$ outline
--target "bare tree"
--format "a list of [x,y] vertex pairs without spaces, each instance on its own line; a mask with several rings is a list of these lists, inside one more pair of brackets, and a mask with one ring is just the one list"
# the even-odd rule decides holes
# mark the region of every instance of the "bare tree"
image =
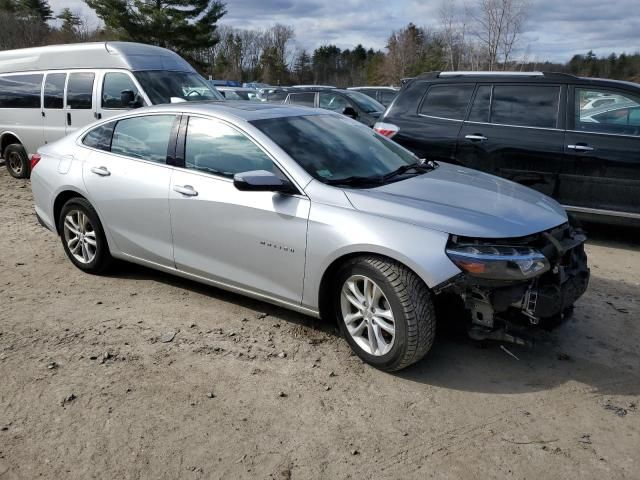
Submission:
[[500,56],[503,62],[503,68],[506,68],[513,48],[517,41],[523,25],[527,9],[526,0],[478,0],[478,11],[475,16],[477,27],[476,36],[486,49],[487,53],[487,62],[489,70],[493,70],[497,67]]

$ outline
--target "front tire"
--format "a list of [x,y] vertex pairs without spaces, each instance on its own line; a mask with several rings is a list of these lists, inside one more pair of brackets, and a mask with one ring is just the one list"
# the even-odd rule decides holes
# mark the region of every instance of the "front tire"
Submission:
[[71,198],[62,208],[58,221],[58,228],[65,253],[74,265],[87,273],[96,274],[104,273],[111,265],[113,260],[110,253],[102,225],[95,210],[85,198]]
[[398,371],[422,359],[430,349],[434,341],[436,325],[435,312],[430,291],[421,279],[413,272],[402,264],[387,258],[378,256],[363,256],[352,259],[343,266],[338,273],[334,307],[342,333],[356,354],[364,361],[379,369],[386,371]]
[[4,152],[3,156],[5,160],[7,170],[12,177],[20,179],[27,178],[29,177],[29,159],[26,151],[21,144],[12,144],[7,146]]

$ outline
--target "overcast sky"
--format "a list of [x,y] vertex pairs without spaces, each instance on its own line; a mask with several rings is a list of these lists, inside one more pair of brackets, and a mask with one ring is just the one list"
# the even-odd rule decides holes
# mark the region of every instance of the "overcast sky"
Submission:
[[[312,50],[320,44],[332,43],[342,48],[351,48],[361,42],[366,48],[383,49],[390,32],[412,22],[420,26],[437,28],[439,8],[442,0],[259,0],[227,0],[227,13],[219,23],[242,28],[265,28],[277,22],[292,25],[296,31],[296,45]],[[523,35],[518,46],[520,56],[527,50],[529,59],[539,61],[547,59],[565,62],[577,53],[585,53],[592,48],[598,55],[607,55],[612,52],[640,52],[640,7],[639,0],[530,0],[530,8]],[[50,0],[55,12],[67,7],[86,16],[92,16],[91,10],[80,0]],[[475,0],[467,0],[470,5]]]

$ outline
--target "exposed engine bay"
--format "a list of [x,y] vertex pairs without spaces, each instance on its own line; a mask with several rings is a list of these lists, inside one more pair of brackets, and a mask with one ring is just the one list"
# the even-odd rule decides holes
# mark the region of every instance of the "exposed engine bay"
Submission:
[[586,237],[582,230],[565,223],[559,227],[527,237],[507,239],[474,239],[456,236],[451,237],[447,251],[450,258],[463,272],[437,291],[457,294],[472,319],[468,335],[477,340],[492,339],[524,344],[525,340],[511,333],[512,327],[526,325],[534,326],[559,319],[569,311],[575,302],[587,290],[590,274],[584,249]]

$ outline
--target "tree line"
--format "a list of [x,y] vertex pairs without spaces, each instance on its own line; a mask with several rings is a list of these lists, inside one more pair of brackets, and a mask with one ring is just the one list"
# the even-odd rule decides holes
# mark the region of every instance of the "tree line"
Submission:
[[360,44],[352,48],[342,49],[333,44],[320,45],[312,51],[295,46],[295,29],[288,25],[276,24],[262,30],[242,29],[217,24],[226,13],[227,6],[218,0],[84,0],[102,22],[101,26],[91,27],[91,22],[66,8],[55,14],[47,0],[0,0],[0,50],[53,44],[111,40],[126,40],[156,45],[171,49],[188,59],[204,76],[237,81],[259,81],[275,85],[300,84],[329,84],[343,87],[362,84],[398,85],[402,78],[411,77],[426,71],[443,70],[532,70],[559,71],[578,75],[640,81],[640,53],[613,53],[606,57],[598,57],[591,51],[583,55],[576,55],[566,63],[541,62],[532,60],[529,49],[515,56],[529,7],[528,0],[475,0],[461,4],[453,0],[443,0],[434,29],[411,24],[390,33],[384,50],[368,48]]

